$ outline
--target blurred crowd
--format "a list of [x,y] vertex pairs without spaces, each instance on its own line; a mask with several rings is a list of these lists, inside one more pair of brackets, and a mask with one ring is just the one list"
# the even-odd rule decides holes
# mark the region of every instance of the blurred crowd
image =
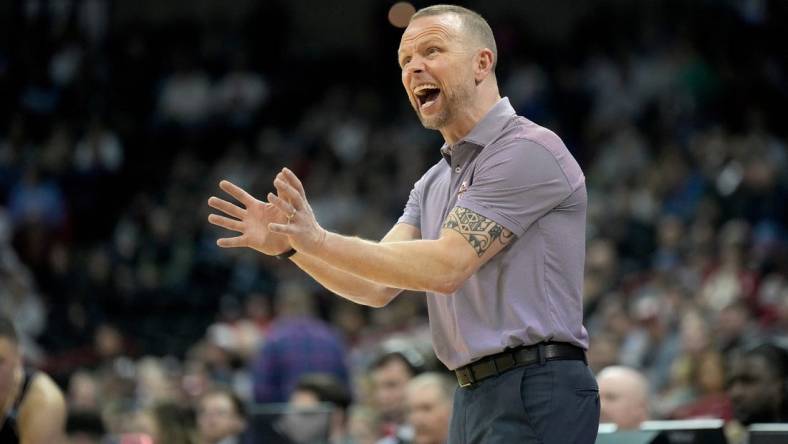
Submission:
[[[214,245],[220,231],[206,224],[207,200],[222,177],[264,197],[277,170],[287,165],[301,177],[319,221],[328,229],[379,239],[399,216],[413,182],[439,157],[440,135],[421,128],[399,86],[394,45],[377,54],[325,55],[288,60],[283,50],[290,21],[283,17],[262,28],[254,24],[279,9],[270,1],[234,28],[205,28],[188,21],[164,25],[135,21],[113,27],[111,1],[44,1],[17,2],[0,22],[15,38],[0,42],[0,311],[16,321],[30,363],[50,373],[67,391],[72,428],[90,436],[148,433],[167,443],[219,442],[252,424],[256,405],[287,402],[314,407],[328,402],[341,416],[329,419],[333,443],[411,442],[442,442],[432,429],[448,412],[445,371],[432,354],[424,303],[418,294],[405,293],[386,308],[371,310],[344,301],[317,286],[288,263],[250,252],[221,250]],[[730,397],[730,365],[744,351],[765,341],[788,341],[788,141],[782,108],[788,100],[788,58],[784,50],[786,10],[784,1],[755,0],[740,2],[665,2],[662,8],[601,3],[577,22],[563,42],[542,43],[513,17],[489,17],[499,43],[501,89],[519,113],[558,132],[584,167],[589,193],[584,319],[591,336],[589,361],[595,372],[613,364],[636,368],[646,375],[652,418],[735,417]],[[205,437],[205,430],[226,430],[226,435]],[[381,71],[389,82],[368,79]]]

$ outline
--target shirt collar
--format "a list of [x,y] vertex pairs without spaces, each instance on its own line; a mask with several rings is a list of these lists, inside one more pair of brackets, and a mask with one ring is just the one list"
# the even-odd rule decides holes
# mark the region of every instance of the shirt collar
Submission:
[[500,99],[474,127],[469,133],[454,145],[444,144],[441,149],[441,153],[445,159],[450,157],[453,151],[463,145],[470,144],[478,148],[482,148],[490,143],[497,138],[503,128],[516,113],[514,109],[511,105],[508,98],[505,97]]

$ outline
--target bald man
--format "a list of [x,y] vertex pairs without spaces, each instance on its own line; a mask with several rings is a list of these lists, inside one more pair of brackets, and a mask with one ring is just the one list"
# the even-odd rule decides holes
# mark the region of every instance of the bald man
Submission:
[[643,421],[649,420],[649,405],[648,400],[649,392],[648,381],[638,370],[623,366],[610,366],[603,369],[597,376],[600,391],[601,403],[601,421],[614,423],[621,429],[638,429]]
[[456,383],[445,375],[431,372],[417,376],[408,383],[406,399],[408,410],[408,420],[414,430],[413,444],[445,444],[448,438],[449,426],[452,410],[453,395],[455,390]]
[[498,54],[493,32],[483,17],[468,9],[451,5],[435,5],[416,11],[403,34],[397,51],[402,83],[412,107],[425,128],[439,131],[445,141],[434,164],[414,185],[400,219],[379,243],[328,231],[319,224],[309,204],[303,183],[292,170],[285,168],[274,178],[275,193],[269,193],[264,203],[226,180],[219,186],[242,203],[243,207],[213,196],[208,204],[227,215],[210,214],[209,222],[241,234],[216,241],[223,248],[244,247],[291,261],[328,289],[352,301],[375,307],[384,306],[405,290],[425,291],[435,355],[455,374],[460,388],[455,392],[449,442],[453,444],[505,442],[551,444],[594,444],[598,430],[599,400],[597,383],[587,364],[588,333],[583,325],[582,290],[585,248],[587,194],[582,169],[557,134],[519,115],[500,93],[495,72]]

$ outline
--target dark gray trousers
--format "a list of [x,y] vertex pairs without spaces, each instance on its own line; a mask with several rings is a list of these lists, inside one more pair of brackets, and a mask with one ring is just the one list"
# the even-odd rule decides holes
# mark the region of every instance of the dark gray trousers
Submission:
[[600,402],[597,383],[591,371],[582,360],[553,361],[512,369],[500,375],[486,379],[469,388],[458,388],[455,393],[448,444],[591,444],[595,442],[599,424]]

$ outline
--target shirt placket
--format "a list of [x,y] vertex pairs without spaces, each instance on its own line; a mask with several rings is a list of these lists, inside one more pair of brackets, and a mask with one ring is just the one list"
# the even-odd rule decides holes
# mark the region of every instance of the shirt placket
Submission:
[[449,159],[450,172],[450,183],[448,189],[448,194],[445,207],[443,211],[441,224],[446,220],[448,214],[456,204],[458,191],[461,184],[461,180],[464,175],[464,170],[467,163],[468,154],[468,147],[463,144],[459,144],[452,150],[452,154]]

